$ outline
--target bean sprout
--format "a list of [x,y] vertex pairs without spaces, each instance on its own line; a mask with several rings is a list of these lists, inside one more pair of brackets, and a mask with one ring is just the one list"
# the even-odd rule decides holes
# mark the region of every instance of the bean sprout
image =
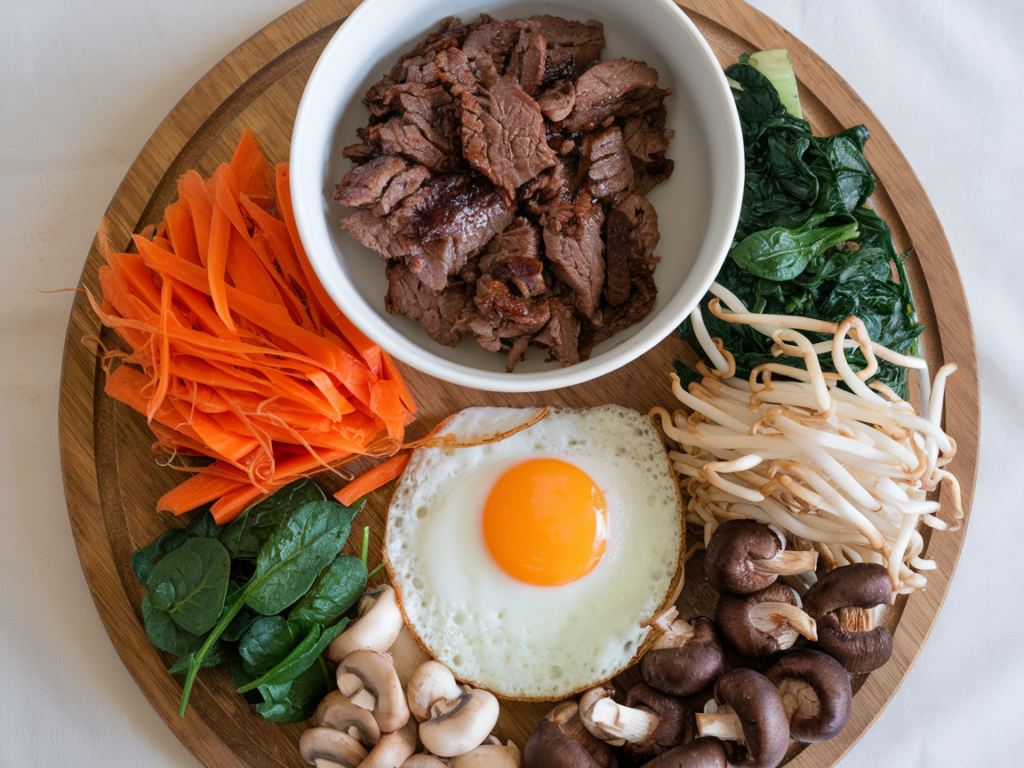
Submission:
[[[958,481],[945,467],[955,452],[955,442],[942,431],[941,417],[946,377],[957,369],[954,363],[942,366],[936,374],[927,416],[921,416],[887,387],[865,383],[877,368],[876,358],[919,370],[927,368],[922,360],[902,355],[869,340],[865,325],[854,316],[838,324],[808,318],[750,313],[733,294],[715,283],[711,312],[721,320],[750,326],[774,340],[772,352],[780,361],[756,367],[747,380],[736,379],[733,355],[707,333],[698,308],[693,316],[699,342],[715,368],[699,367],[704,379],[684,389],[677,375],[672,373],[672,391],[688,410],[653,409],[665,435],[679,446],[668,454],[687,498],[687,521],[703,527],[705,544],[719,524],[729,519],[754,519],[774,526],[818,551],[828,568],[855,562],[878,562],[887,568],[895,592],[906,594],[926,587],[925,572],[936,569],[936,562],[922,557],[924,546],[919,523],[941,530],[957,530],[963,517]],[[953,505],[949,519],[938,518],[943,505],[929,495],[945,482]],[[859,348],[868,365],[855,373],[845,359],[844,349]],[[830,352],[838,374],[822,373],[817,355]],[[833,342],[813,344],[801,331],[833,334]],[[801,357],[807,370],[784,363],[787,357]]]

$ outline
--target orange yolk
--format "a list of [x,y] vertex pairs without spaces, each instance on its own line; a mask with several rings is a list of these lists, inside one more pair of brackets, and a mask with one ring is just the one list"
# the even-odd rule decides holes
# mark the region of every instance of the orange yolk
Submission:
[[607,532],[605,498],[589,476],[577,467],[562,460],[544,458],[524,461],[505,472],[495,484],[486,501],[483,517],[483,532],[488,549],[501,568],[512,577],[528,583],[544,586],[561,585],[578,579],[591,571],[603,556]]

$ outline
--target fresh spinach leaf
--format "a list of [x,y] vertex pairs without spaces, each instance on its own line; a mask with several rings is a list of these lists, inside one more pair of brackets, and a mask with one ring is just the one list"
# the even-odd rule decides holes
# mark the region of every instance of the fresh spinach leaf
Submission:
[[260,615],[242,608],[225,629],[221,636],[222,639],[229,642],[237,642],[251,627],[260,618]]
[[147,637],[154,646],[160,649],[179,657],[186,656],[199,649],[205,641],[205,637],[188,632],[176,624],[168,613],[155,607],[147,593],[142,602],[142,610]]
[[224,530],[220,539],[234,559],[255,559],[264,543],[281,522],[300,506],[309,502],[326,500],[326,496],[316,483],[306,477],[282,488],[267,499],[253,507],[230,523]]
[[365,589],[368,578],[366,564],[359,558],[346,556],[336,558],[321,573],[308,592],[291,610],[288,616],[289,621],[306,628],[315,624],[328,625],[345,613],[359,598]]
[[187,536],[194,538],[201,538],[218,539],[223,529],[217,524],[208,507],[194,517],[193,517],[184,530]]
[[283,659],[259,678],[239,688],[238,692],[243,693],[264,685],[278,685],[289,682],[297,677],[314,664],[329,644],[347,628],[348,620],[343,620],[337,624],[324,630],[318,625],[314,625],[300,644],[296,647]]
[[233,593],[223,614],[196,655],[185,680],[179,712],[183,718],[194,680],[204,656],[245,605],[264,615],[276,614],[302,597],[322,570],[334,559],[343,547],[350,531],[351,521],[360,507],[345,507],[333,502],[311,502],[301,506],[274,531],[260,550],[256,571],[252,579]]
[[[230,670],[233,682],[237,688],[244,686],[256,678],[245,671],[241,658],[236,658],[231,665]],[[258,704],[263,702],[264,700],[258,690],[250,690],[243,694],[243,698],[250,704]]]
[[308,502],[294,511],[271,535],[261,549],[257,559],[257,569],[252,581],[252,588],[247,591],[247,606],[264,615],[276,614],[300,599],[309,589],[322,570],[335,559],[347,540],[352,520],[357,511],[355,507],[349,508],[332,501]]
[[797,229],[789,229],[785,227],[777,227],[752,233],[730,251],[730,257],[743,269],[759,277],[777,282],[792,280],[803,272],[812,259],[820,255],[828,248],[856,237],[858,233],[856,223],[852,222],[837,226],[821,228],[807,225]]
[[256,707],[257,711],[264,719],[274,722],[300,722],[312,716],[318,703],[329,690],[331,682],[324,663],[320,660],[292,681],[279,685],[264,685],[258,689],[265,701]]
[[131,556],[131,564],[133,571],[140,582],[145,585],[149,573],[156,564],[168,554],[182,545],[188,538],[185,530],[177,528],[165,532],[147,546],[133,552]]
[[185,631],[198,635],[208,632],[217,622],[223,609],[228,585],[230,565],[227,550],[217,541],[204,538],[192,538],[160,560],[150,571],[146,584],[152,606],[168,613],[174,622]]
[[246,671],[257,676],[264,674],[282,660],[300,643],[302,630],[296,625],[291,623],[282,615],[259,617],[239,640],[238,651]]

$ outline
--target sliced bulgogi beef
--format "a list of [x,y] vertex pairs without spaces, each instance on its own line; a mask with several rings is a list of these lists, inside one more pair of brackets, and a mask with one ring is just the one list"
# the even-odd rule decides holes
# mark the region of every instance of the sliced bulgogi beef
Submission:
[[[658,261],[654,253],[660,239],[657,215],[652,205],[642,196],[633,193],[608,214],[608,265],[609,277],[608,304],[603,309],[603,324],[597,328],[587,328],[581,333],[580,354],[582,358],[588,357],[595,346],[622,330],[644,319],[653,308],[657,297],[657,287],[654,280],[654,271]],[[624,289],[619,275],[614,280],[618,299],[623,292],[627,298],[618,302],[612,301],[612,271],[621,272],[624,260],[628,271],[628,282]]]
[[454,284],[439,292],[425,285],[400,261],[386,267],[386,275],[390,286],[385,297],[385,308],[392,314],[401,314],[420,324],[435,341],[450,347],[458,346],[465,334],[465,330],[456,326],[456,321],[470,300],[470,286],[463,284]]
[[384,155],[351,169],[335,188],[334,199],[344,206],[368,208],[374,206],[380,199],[391,180],[407,169],[410,163],[399,157]]
[[634,174],[633,192],[639,195],[645,196],[658,185],[670,177],[674,169],[674,161],[668,158],[662,153],[652,156],[650,163],[634,158],[633,162]]
[[432,175],[428,169],[420,165],[412,165],[394,177],[390,182],[371,212],[378,216],[387,215],[395,206],[408,196],[417,191],[420,186]]
[[592,202],[588,194],[580,194],[572,208],[572,216],[565,222],[551,221],[544,226],[543,236],[545,245],[545,254],[552,267],[555,276],[576,293],[575,308],[595,325],[600,323],[599,301],[605,278],[604,247],[601,232],[604,221],[604,211],[600,205]]
[[431,87],[415,86],[416,90],[405,88],[389,92],[389,106],[398,103],[401,113],[389,119],[379,130],[381,148],[385,154],[399,154],[436,172],[445,172],[457,169],[462,162],[457,143],[453,140],[457,123],[452,96],[440,86]]
[[509,58],[518,41],[523,30],[536,30],[540,26],[536,23],[516,19],[505,21],[498,21],[483,13],[479,22],[470,25],[470,30],[462,47],[475,73],[485,87],[491,87],[500,75],[505,74]]
[[506,361],[505,369],[507,373],[513,373],[516,366],[522,357],[531,341],[529,337],[524,336],[516,339],[513,342]]
[[507,74],[518,82],[525,92],[532,97],[537,95],[543,82],[546,54],[546,41],[539,33],[534,26],[521,28],[518,40],[512,52],[507,69]]
[[555,155],[547,143],[543,117],[536,102],[511,77],[501,76],[491,88],[462,95],[462,139],[463,153],[471,165],[491,180],[510,204],[515,198],[516,189],[555,163]]
[[631,158],[624,142],[621,128],[614,126],[601,131],[587,134],[583,140],[581,150],[585,178],[584,187],[593,196],[600,199],[608,198],[629,188],[633,181],[633,170]]
[[589,65],[598,60],[605,46],[605,40],[602,23],[592,20],[583,23],[549,15],[531,16],[531,21],[539,22],[540,26],[539,32],[546,39],[549,55],[554,52],[553,60],[545,67],[554,73],[566,68],[565,60],[568,56],[571,65],[568,71],[553,79],[576,79]]
[[548,301],[550,313],[550,320],[532,339],[532,343],[548,349],[551,357],[559,361],[564,367],[580,362],[579,347],[580,322],[572,306],[566,306],[558,297],[550,297]]
[[476,283],[476,291],[471,305],[467,305],[458,319],[457,327],[467,329],[484,348],[490,351],[500,351],[502,343],[522,337],[531,337],[543,328],[550,318],[550,310],[547,298],[529,298],[515,295],[503,281],[484,274]]
[[541,111],[547,119],[553,122],[559,122],[565,119],[571,112],[575,104],[576,95],[574,84],[566,79],[555,83],[536,98]]
[[564,127],[571,131],[589,131],[597,127],[610,117],[626,117],[659,108],[669,91],[657,88],[658,72],[644,63],[623,59],[617,59],[600,62],[584,72],[576,83],[576,100],[573,110],[564,122]]
[[610,305],[617,306],[628,300],[630,292],[629,259],[630,255],[630,220],[628,215],[616,207],[608,212],[606,231],[606,282],[605,297]]
[[430,178],[414,193],[408,196],[387,217],[374,216],[370,211],[360,211],[342,220],[341,226],[363,244],[376,251],[387,261],[403,260],[411,271],[426,285],[436,291],[444,290],[450,276],[458,273],[470,258],[480,253],[492,238],[507,227],[514,214],[487,179],[457,173]]
[[546,292],[547,288],[542,274],[543,265],[539,257],[540,236],[536,227],[523,217],[517,217],[504,231],[493,238],[480,258],[478,268],[480,272],[505,281],[516,288],[523,297],[533,297]]
[[623,127],[623,135],[626,146],[631,155],[647,163],[651,162],[657,155],[664,155],[675,132],[665,129],[667,111],[663,106],[639,115],[626,118]]

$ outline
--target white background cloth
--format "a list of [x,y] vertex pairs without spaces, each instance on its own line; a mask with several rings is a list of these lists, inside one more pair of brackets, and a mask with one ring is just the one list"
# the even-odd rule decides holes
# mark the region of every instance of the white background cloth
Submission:
[[[184,93],[229,51],[291,7],[293,0],[1,0],[0,5],[0,231],[2,274],[0,329],[0,766],[193,768],[199,764],[166,727],[124,669],[96,613],[76,555],[61,486],[57,432],[58,379],[71,295],[36,291],[76,285],[98,220],[139,150]],[[982,380],[981,468],[966,545],[945,606],[919,659],[891,704],[842,764],[844,768],[896,766],[1021,766],[1024,743],[1024,679],[1020,464],[1024,420],[1019,385],[1024,379],[1019,327],[1024,289],[1020,229],[1024,213],[1024,7],[1019,0],[849,1],[754,0],[757,6],[805,42],[849,82],[892,134],[931,197],[955,253],[973,314]]]

